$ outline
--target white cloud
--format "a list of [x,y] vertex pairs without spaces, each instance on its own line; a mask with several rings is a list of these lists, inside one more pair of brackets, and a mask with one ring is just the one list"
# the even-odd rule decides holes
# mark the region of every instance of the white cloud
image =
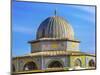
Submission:
[[[80,19],[80,20],[84,20],[90,22],[94,24],[95,23],[95,8],[90,6],[84,6],[84,7],[83,6],[76,6],[74,7],[72,6],[73,9],[76,9],[76,11],[80,11],[79,13],[73,13],[73,14],[71,14],[73,17]],[[81,12],[81,13],[80,13]]]
[[72,8],[77,9],[84,12],[88,13],[92,15],[95,14],[95,9],[94,11],[95,7],[91,6],[75,6]]
[[14,26],[12,29],[12,31],[24,34],[32,34],[34,31],[34,29],[32,28],[21,26]]

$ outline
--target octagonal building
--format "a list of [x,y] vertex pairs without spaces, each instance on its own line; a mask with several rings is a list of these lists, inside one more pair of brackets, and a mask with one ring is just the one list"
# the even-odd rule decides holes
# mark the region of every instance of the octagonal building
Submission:
[[36,40],[28,41],[28,42],[31,46],[31,52],[30,54],[22,55],[24,56],[13,57],[12,64],[12,72],[17,74],[18,73],[30,73],[39,72],[56,71],[70,70],[85,69],[95,69],[95,55],[82,52],[81,52],[79,48],[80,42],[81,41],[77,40],[76,39],[74,36],[74,30],[73,28],[68,21],[63,18],[64,17],[54,15],[54,16],[47,17],[40,25],[38,29],[37,28]]

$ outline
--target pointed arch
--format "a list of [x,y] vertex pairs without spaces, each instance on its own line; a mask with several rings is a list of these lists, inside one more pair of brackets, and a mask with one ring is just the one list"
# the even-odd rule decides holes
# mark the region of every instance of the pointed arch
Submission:
[[74,62],[74,66],[77,67],[81,67],[82,65],[82,63],[80,59],[78,57]]
[[96,65],[94,60],[92,59],[91,59],[88,64],[90,68],[91,67],[95,67],[95,65]]
[[24,71],[33,70],[37,70],[38,68],[35,62],[31,61],[32,62],[28,62],[24,65],[23,69]]
[[60,61],[55,60],[51,61],[48,65],[48,68],[63,68],[63,65]]

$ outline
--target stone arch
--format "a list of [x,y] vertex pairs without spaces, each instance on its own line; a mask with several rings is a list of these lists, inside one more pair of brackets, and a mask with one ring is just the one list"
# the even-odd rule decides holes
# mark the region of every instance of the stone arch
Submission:
[[24,71],[33,70],[37,70],[38,68],[37,64],[35,62],[31,61],[29,62],[28,62],[24,65],[23,69]]
[[88,64],[90,68],[91,67],[95,67],[95,65],[96,65],[94,60],[92,59],[91,59]]
[[76,67],[82,67],[82,64],[81,59],[77,58],[76,60],[75,58],[74,65]]
[[53,60],[48,63],[48,68],[63,68],[63,62],[58,60]]

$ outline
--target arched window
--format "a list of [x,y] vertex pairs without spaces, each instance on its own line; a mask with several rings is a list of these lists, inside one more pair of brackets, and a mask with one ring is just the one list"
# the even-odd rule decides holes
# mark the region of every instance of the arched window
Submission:
[[24,69],[25,71],[30,70],[37,70],[38,69],[36,64],[33,62],[29,62],[25,64]]
[[91,59],[88,64],[89,64],[89,67],[95,67],[95,63],[94,60]]
[[15,72],[15,67],[16,66],[12,65],[12,72]]
[[52,61],[48,66],[48,68],[62,68],[63,66],[61,62],[59,61]]
[[42,35],[43,39],[45,36],[45,30],[43,28]]
[[76,59],[74,62],[74,66],[77,67],[81,67],[82,65],[81,60],[80,59]]

